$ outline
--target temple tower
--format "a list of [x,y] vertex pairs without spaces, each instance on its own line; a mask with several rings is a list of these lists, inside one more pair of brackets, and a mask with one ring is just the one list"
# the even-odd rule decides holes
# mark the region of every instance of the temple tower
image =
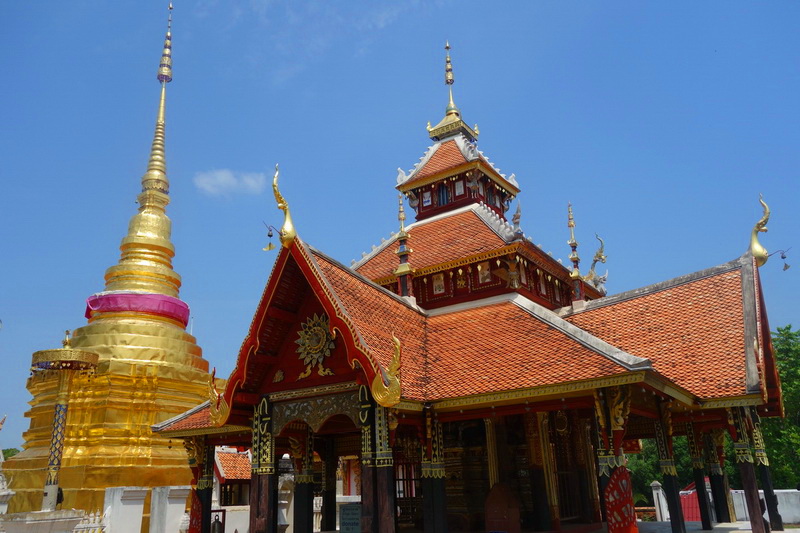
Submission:
[[[171,37],[171,4],[169,22],[157,76],[161,89],[155,130],[146,171],[142,178],[138,212],[131,218],[127,233],[120,244],[121,260],[105,272],[105,290],[87,298],[87,325],[72,331],[71,348],[99,355],[96,370],[74,375],[70,384],[59,482],[64,494],[63,507],[94,510],[102,508],[105,488],[112,486],[144,486],[187,485],[192,480],[184,447],[152,434],[151,426],[185,411],[208,398],[208,365],[195,338],[186,331],[190,307],[179,298],[181,278],[173,269],[174,246],[171,241],[171,222],[164,211],[170,200],[165,161],[165,121],[166,85],[172,80]],[[42,503],[52,431],[54,407],[59,400],[59,376],[48,372],[32,374],[26,385],[33,397],[27,414],[31,426],[24,434],[24,450],[3,465],[16,494],[10,503],[10,512],[38,510]]]

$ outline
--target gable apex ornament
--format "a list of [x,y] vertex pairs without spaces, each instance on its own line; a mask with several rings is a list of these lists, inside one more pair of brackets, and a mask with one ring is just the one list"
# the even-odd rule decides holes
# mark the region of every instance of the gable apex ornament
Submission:
[[759,201],[763,208],[763,213],[762,217],[755,225],[751,233],[750,251],[756,261],[757,266],[760,267],[764,265],[767,261],[769,256],[768,251],[758,242],[758,232],[768,232],[767,224],[770,217],[770,210],[763,198],[763,194],[759,194]]
[[280,192],[278,187],[279,169],[279,165],[276,164],[275,169],[275,173],[273,177],[273,190],[278,209],[284,212],[284,221],[279,233],[282,246],[286,248],[290,247],[296,236],[296,232],[289,209],[288,203]]

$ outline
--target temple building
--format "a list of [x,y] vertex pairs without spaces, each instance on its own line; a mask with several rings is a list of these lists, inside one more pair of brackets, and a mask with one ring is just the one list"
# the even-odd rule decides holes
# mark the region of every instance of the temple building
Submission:
[[[581,273],[574,215],[568,207],[570,264],[565,267],[531,242],[522,229],[520,209],[508,220],[512,201],[524,188],[524,179],[503,175],[477,145],[479,130],[466,124],[453,98],[453,71],[448,47],[444,71],[449,97],[443,120],[427,129],[432,144],[411,171],[398,170],[399,231],[349,268],[301,240],[290,216],[289,201],[279,192],[277,168],[273,181],[275,199],[284,216],[277,258],[226,386],[212,389],[206,402],[154,427],[163,438],[184,438],[191,453],[196,489],[192,504],[191,531],[209,531],[214,447],[223,445],[252,450],[249,533],[278,532],[278,460],[287,454],[294,462],[293,531],[311,532],[313,496],[322,497],[322,531],[336,530],[335,478],[353,479],[360,498],[360,528],[364,533],[595,530],[605,522],[611,532],[637,530],[626,453],[642,439],[655,439],[674,532],[684,531],[673,454],[673,437],[686,435],[698,484],[710,476],[717,522],[731,521],[721,462],[734,460],[740,468],[753,532],[763,533],[755,475],[761,475],[773,530],[779,522],[758,417],[782,414],[781,394],[758,271],[768,256],[756,238],[767,222],[768,207],[754,229],[750,250],[727,263],[621,294],[608,295],[595,267],[606,260],[602,242],[587,273]],[[712,506],[703,490],[698,492],[704,529],[711,529]],[[725,434],[734,440],[736,457],[724,457]],[[405,225],[406,202],[416,214],[416,222]]]
[[152,432],[151,426],[195,406],[208,397],[208,364],[194,338],[186,330],[190,308],[178,297],[182,279],[172,268],[171,222],[165,211],[170,199],[165,160],[165,118],[166,86],[172,79],[171,32],[168,26],[157,77],[161,88],[155,132],[138,202],[139,207],[120,246],[120,262],[106,270],[104,291],[88,297],[86,311],[87,324],[71,332],[61,349],[35,352],[27,387],[33,397],[26,415],[30,420],[23,451],[2,465],[15,494],[10,501],[9,512],[55,509],[59,488],[63,494],[62,508],[76,508],[90,511],[103,510],[105,488],[115,486],[140,486],[189,485],[191,477],[185,449]]

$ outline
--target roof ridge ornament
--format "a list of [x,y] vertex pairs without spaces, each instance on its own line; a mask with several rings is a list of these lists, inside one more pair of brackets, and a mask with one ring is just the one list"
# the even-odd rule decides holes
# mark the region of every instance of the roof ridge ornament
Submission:
[[454,78],[451,60],[449,52],[450,48],[449,41],[446,41],[445,50],[446,50],[445,69],[445,83],[448,87],[449,93],[449,102],[446,108],[446,115],[455,114],[460,117],[460,112],[454,102],[453,97],[452,85],[454,84]]
[[583,276],[583,280],[590,283],[603,294],[607,293],[604,285],[608,277],[608,269],[603,276],[598,276],[595,269],[598,262],[605,264],[608,257],[604,253],[604,240],[595,232],[595,237],[600,243],[600,245],[594,256],[590,269],[586,276]]
[[448,103],[446,107],[445,117],[435,126],[431,127],[429,121],[426,130],[427,128],[430,138],[437,141],[451,136],[458,133],[463,133],[472,141],[477,140],[478,134],[478,127],[471,128],[462,120],[460,111],[454,102],[452,86],[454,83],[454,78],[452,64],[450,54],[450,48],[449,41],[446,41],[445,76],[444,81],[448,88]]
[[281,242],[284,248],[289,248],[296,237],[296,231],[292,221],[288,203],[280,192],[278,187],[279,169],[279,165],[276,164],[275,169],[275,173],[273,177],[273,190],[278,209],[282,210],[284,213],[284,221],[279,233]]
[[770,217],[770,210],[763,198],[763,194],[759,194],[759,201],[763,208],[763,215],[760,220],[756,223],[751,232],[750,251],[756,261],[757,266],[760,267],[764,265],[767,261],[769,256],[768,251],[758,242],[758,233],[768,231],[767,224]]

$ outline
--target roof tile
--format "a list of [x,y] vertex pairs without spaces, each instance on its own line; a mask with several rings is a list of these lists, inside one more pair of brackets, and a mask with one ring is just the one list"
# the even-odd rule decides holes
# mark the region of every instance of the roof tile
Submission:
[[218,464],[220,468],[220,475],[226,480],[249,480],[251,477],[251,465],[249,455],[245,452],[236,452],[217,450],[216,452]]
[[[408,228],[408,244],[413,250],[409,257],[409,262],[413,268],[421,268],[462,258],[496,249],[504,246],[508,243],[488,226],[472,208],[449,216],[422,221]],[[392,274],[399,264],[399,260],[395,252],[396,247],[391,243],[358,268],[358,272],[369,279],[378,279]]]
[[520,389],[597,378],[628,372],[625,368],[578,342],[563,332],[545,323],[511,302],[470,309],[429,318],[428,344],[431,385],[428,390],[427,400],[433,400],[485,393]]
[[640,357],[650,359],[657,371],[698,397],[722,397],[746,394],[745,369],[744,322],[741,271],[737,269],[642,295],[638,297],[591,309],[566,317],[568,321],[611,344]]

